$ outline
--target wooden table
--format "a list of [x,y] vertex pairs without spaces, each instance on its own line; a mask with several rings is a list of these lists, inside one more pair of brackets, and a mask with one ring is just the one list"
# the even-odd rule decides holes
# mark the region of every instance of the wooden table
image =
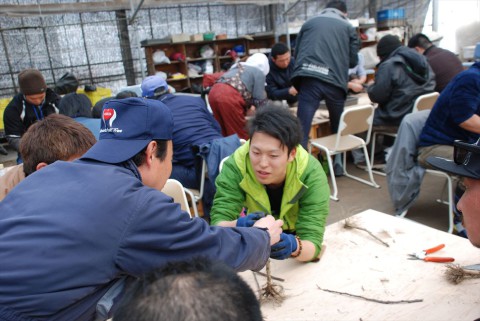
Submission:
[[[425,262],[420,260],[407,260],[407,253],[423,250],[443,243],[447,246],[435,254],[439,256],[454,256],[456,264],[465,265],[480,263],[480,250],[476,248],[466,239],[453,235],[410,221],[372,210],[368,210],[351,217],[354,223],[367,229],[389,244],[388,248],[365,232],[355,229],[347,229],[343,227],[344,221],[327,226],[324,243],[327,249],[319,263],[302,263],[292,259],[282,261],[271,260],[272,275],[286,280],[284,282],[273,281],[284,286],[286,298],[280,306],[270,303],[262,303],[262,310],[265,320],[408,320],[473,320],[480,317],[480,279],[465,280],[457,285],[449,283],[445,277],[446,264]],[[420,299],[424,302],[414,303],[388,304],[367,301],[363,299],[322,291],[318,287],[384,301],[395,301]],[[253,273],[249,271],[241,274],[254,290],[258,289]],[[266,278],[257,274],[256,277],[261,287],[265,284]]]

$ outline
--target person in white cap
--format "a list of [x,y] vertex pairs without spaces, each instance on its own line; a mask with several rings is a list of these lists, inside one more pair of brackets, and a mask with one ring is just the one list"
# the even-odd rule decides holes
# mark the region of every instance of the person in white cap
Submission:
[[265,105],[268,101],[265,89],[266,76],[270,70],[267,56],[261,53],[255,53],[244,62],[238,63],[232,66],[230,70],[220,77],[216,84],[211,88],[208,98],[215,118],[221,126],[223,136],[229,136],[236,133],[241,139],[249,139],[248,134],[245,127],[247,123],[245,117],[253,114],[256,108],[260,108]]

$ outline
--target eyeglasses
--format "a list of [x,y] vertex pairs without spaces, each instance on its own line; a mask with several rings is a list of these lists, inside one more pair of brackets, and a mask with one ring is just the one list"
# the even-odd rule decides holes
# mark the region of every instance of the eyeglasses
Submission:
[[477,145],[480,143],[480,138],[478,139],[476,143],[472,144],[468,143],[458,140],[454,141],[454,156],[453,154],[454,162],[458,165],[468,165],[472,153],[479,154],[480,154],[480,146]]

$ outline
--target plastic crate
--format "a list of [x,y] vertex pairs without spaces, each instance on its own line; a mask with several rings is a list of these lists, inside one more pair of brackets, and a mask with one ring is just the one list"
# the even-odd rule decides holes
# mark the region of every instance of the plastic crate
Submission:
[[401,26],[405,24],[405,9],[403,8],[399,8],[397,9],[393,9],[381,10],[377,12],[377,27],[390,27]]

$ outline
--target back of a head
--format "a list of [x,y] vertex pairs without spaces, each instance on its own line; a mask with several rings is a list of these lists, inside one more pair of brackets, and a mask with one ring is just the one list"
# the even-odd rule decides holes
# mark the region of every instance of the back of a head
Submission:
[[253,118],[250,119],[248,124],[249,132],[249,136],[253,137],[254,133],[261,132],[269,135],[279,140],[280,140],[282,146],[286,146],[289,152],[300,144],[302,137],[302,132],[301,125],[297,117],[292,114],[289,109],[268,105],[258,110]]
[[428,49],[431,45],[432,47],[432,43],[430,40],[426,35],[421,33],[417,33],[409,39],[408,46],[410,48],[421,47],[419,48]]
[[74,118],[77,117],[83,117],[92,118],[92,106],[91,102],[86,95],[82,94],[78,94],[74,92],[64,95],[61,100],[58,107],[61,114]]
[[266,76],[269,72],[270,68],[268,59],[266,55],[262,53],[255,53],[246,60],[244,64],[248,66],[254,67],[260,70]]
[[214,262],[201,258],[196,258],[191,261],[170,263],[164,268],[151,273],[144,278],[134,283],[127,291],[114,316],[114,321],[159,321],[163,320],[176,321],[208,321],[212,320],[233,321],[262,321],[262,317],[259,303],[250,287],[230,268],[219,262]]
[[280,42],[275,44],[274,45],[271,49],[271,54],[270,52],[271,57],[275,58],[276,60],[277,56],[282,55],[290,51],[290,50],[286,44]]
[[347,13],[347,7],[345,2],[343,1],[335,0],[327,3],[326,8],[332,8],[337,9],[342,12],[345,13]]
[[398,48],[402,46],[402,44],[397,36],[388,34],[382,37],[377,44],[377,54],[380,59],[383,60],[386,58],[394,51]]
[[145,78],[142,82],[141,87],[142,93],[142,97],[149,98],[153,98],[158,97],[164,94],[168,93],[169,88],[167,83],[163,77],[153,75]]
[[20,152],[22,156],[24,164],[24,171],[26,175],[33,173],[39,163],[43,162],[50,164],[58,160],[66,160],[83,155],[89,148],[95,144],[96,140],[91,131],[81,124],[66,116],[58,114],[52,114],[42,120],[35,123],[31,126],[22,137],[20,143]]
[[132,91],[126,90],[120,92],[114,97],[117,99],[123,99],[133,97],[138,97],[136,93]]

